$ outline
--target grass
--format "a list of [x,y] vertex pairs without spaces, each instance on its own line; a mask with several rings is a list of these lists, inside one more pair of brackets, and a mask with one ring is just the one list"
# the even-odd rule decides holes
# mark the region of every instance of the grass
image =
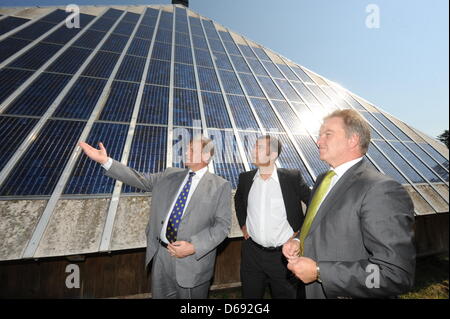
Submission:
[[[449,299],[449,257],[448,253],[444,255],[431,256],[417,259],[415,284],[412,290],[408,293],[400,296],[401,299]],[[237,299],[241,298],[241,287],[214,291],[209,293],[209,298],[214,299]],[[269,289],[267,289],[264,298],[270,298],[270,294]]]

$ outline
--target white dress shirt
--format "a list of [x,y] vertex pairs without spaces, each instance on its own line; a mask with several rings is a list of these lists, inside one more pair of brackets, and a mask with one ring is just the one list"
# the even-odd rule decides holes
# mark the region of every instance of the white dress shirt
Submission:
[[[188,173],[182,182],[171,205],[166,217],[165,221],[161,230],[160,237],[163,242],[168,243],[166,236],[166,232],[168,221],[174,206],[179,195],[186,183],[189,177],[189,173]],[[186,202],[182,217],[188,206],[190,200],[201,179],[205,174],[208,170],[208,166],[207,166],[195,172],[195,174],[192,178],[191,186]],[[113,162],[111,158],[108,158],[108,162],[101,165],[107,170],[110,168]],[[190,169],[189,172],[192,172]]]
[[262,180],[259,169],[255,174],[248,198],[246,226],[250,237],[257,243],[265,247],[277,247],[282,245],[292,236],[294,232],[287,219],[286,210],[282,194],[281,187],[278,176],[276,167],[268,180]]

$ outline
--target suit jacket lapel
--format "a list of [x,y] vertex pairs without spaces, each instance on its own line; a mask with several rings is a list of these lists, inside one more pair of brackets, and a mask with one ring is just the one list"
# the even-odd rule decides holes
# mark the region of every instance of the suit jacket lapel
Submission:
[[[343,195],[346,191],[352,184],[354,179],[357,175],[361,174],[365,167],[365,159],[356,164],[347,171],[339,180],[334,186],[328,194],[318,210],[309,230],[308,236],[317,228],[321,221],[329,212],[332,208],[334,203],[342,199]],[[324,174],[319,181],[321,182],[324,176]],[[316,185],[320,184],[316,182],[315,189],[317,189]]]

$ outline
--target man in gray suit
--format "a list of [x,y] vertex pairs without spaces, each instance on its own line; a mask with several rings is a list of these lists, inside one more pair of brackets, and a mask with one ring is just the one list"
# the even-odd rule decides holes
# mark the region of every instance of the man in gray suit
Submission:
[[306,298],[389,298],[408,291],[413,285],[415,269],[415,248],[413,242],[413,226],[414,222],[413,203],[402,185],[373,168],[364,157],[370,144],[370,128],[365,120],[354,110],[338,110],[326,117],[321,128],[318,142],[320,158],[330,165],[331,169],[317,178],[303,226],[298,239],[292,239],[283,246],[283,253],[289,261],[288,268],[306,284]]
[[152,201],[150,219],[146,229],[147,243],[145,266],[153,259],[152,274],[152,298],[207,298],[210,282],[213,275],[216,253],[216,248],[228,235],[231,224],[231,184],[223,178],[208,172],[208,164],[214,153],[214,147],[210,139],[202,137],[190,141],[186,155],[186,165],[189,169],[169,168],[162,172],[154,174],[143,174],[108,157],[105,147],[99,142],[100,149],[96,149],[81,141],[80,146],[87,156],[99,163],[106,169],[106,175],[119,180],[125,183],[152,193]]

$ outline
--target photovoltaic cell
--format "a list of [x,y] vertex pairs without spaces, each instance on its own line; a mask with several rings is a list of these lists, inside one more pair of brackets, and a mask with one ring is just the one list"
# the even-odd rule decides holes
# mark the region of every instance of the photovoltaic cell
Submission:
[[99,51],[94,57],[82,74],[84,75],[96,77],[108,78],[113,70],[119,58],[119,54],[109,52]]
[[152,54],[152,58],[155,59],[165,60],[170,61],[171,59],[171,46],[170,44],[155,42],[154,45]]
[[143,74],[146,59],[141,57],[125,55],[117,74],[115,79],[129,81],[140,82]]
[[159,27],[161,28],[170,29],[170,30],[172,29],[173,21],[173,16],[171,12],[169,12],[163,11],[161,14]]
[[215,154],[213,162],[215,173],[220,176],[231,182],[232,188],[237,188],[239,174],[245,171],[244,165],[242,164],[242,160],[238,151],[236,139],[232,131],[210,130],[208,132],[215,145]]
[[209,39],[209,43],[212,51],[223,53],[225,53],[225,50],[220,40],[213,39]]
[[303,178],[308,186],[313,186],[314,182],[312,178],[302,160],[288,136],[285,134],[275,134],[282,144],[283,149],[278,159],[280,163],[283,168],[300,170]]
[[37,123],[38,119],[26,118],[11,117],[5,116],[0,116],[0,139],[3,143],[0,143],[0,171],[2,170],[9,160],[20,146],[21,144],[32,129]]
[[362,112],[359,113],[375,128],[382,134],[385,139],[392,140],[397,140],[397,138],[392,135],[381,123],[379,123],[371,113],[362,111]]
[[4,61],[14,54],[19,51],[30,43],[31,43],[31,41],[9,37],[4,40],[0,42],[0,62]]
[[225,103],[221,94],[205,92],[202,92],[202,96],[205,114],[207,126],[211,128],[232,128],[231,123],[227,112]]
[[219,34],[223,41],[228,41],[232,42],[234,41],[230,34],[228,32],[224,31],[218,31]]
[[175,46],[175,61],[178,62],[190,64],[193,64],[193,60],[192,55],[191,48],[182,46]]
[[156,84],[160,85],[169,86],[170,82],[170,62],[163,61],[157,60],[152,59],[150,62],[149,67],[147,74],[147,77],[146,82],[152,84]]
[[417,145],[419,145],[427,152],[432,156],[434,160],[438,161],[441,165],[445,167],[448,173],[449,165],[449,160],[443,156],[438,152],[430,145],[425,143],[420,143]]
[[0,21],[0,35],[4,34],[27,22],[30,20],[28,19],[22,18],[10,16],[11,17],[6,17],[6,18]]
[[175,41],[176,45],[179,45],[188,47],[192,46],[190,44],[190,39],[189,35],[184,33],[176,32],[175,37]]
[[189,32],[187,23],[183,23],[178,21],[178,18],[176,22],[176,28],[175,26],[176,31],[180,32],[187,33]]
[[324,162],[320,160],[318,147],[314,140],[310,136],[302,135],[294,135],[297,143],[302,151],[314,173],[317,176],[329,170],[329,165]]
[[265,60],[270,61],[270,59],[263,49],[257,47],[253,47],[253,49],[255,53],[261,60]]
[[45,22],[42,21],[38,21],[17,32],[13,34],[13,37],[23,39],[30,40],[34,40],[36,39],[48,31],[55,26],[53,23]]
[[[415,143],[409,142],[404,143],[422,160],[437,174],[443,179],[447,182],[449,181],[449,177],[448,168],[447,170],[438,164],[438,162],[429,155],[421,148]],[[448,161],[447,163],[447,168],[448,166]]]
[[83,48],[87,48],[94,49],[106,34],[105,32],[96,31],[92,30],[88,30],[72,45],[74,46],[78,46]]
[[217,77],[214,70],[208,68],[198,67],[197,69],[199,78],[200,86],[202,90],[210,91],[221,92],[221,91]]
[[238,73],[239,76],[248,95],[250,96],[261,97],[265,97],[259,85],[253,76],[254,75],[242,73]]
[[404,133],[388,119],[382,114],[377,112],[373,112],[372,115],[374,116],[381,122],[402,141],[410,141],[412,142],[411,138],[409,137]]
[[251,98],[251,101],[257,114],[261,121],[265,129],[271,132],[284,132],[284,129],[273,110],[270,105],[268,101],[264,99]]
[[126,36],[115,34],[111,34],[102,46],[101,50],[105,51],[109,51],[117,53],[121,53],[126,45],[128,41],[128,37]]
[[301,98],[287,80],[277,79],[275,79],[275,81],[278,85],[282,91],[286,96],[288,100],[299,102],[303,101],[302,100]]
[[114,24],[116,21],[116,20],[108,18],[106,18],[103,16],[97,20],[90,28],[90,30],[102,31],[105,32],[109,30]]
[[280,69],[286,78],[292,81],[299,81],[299,79],[295,74],[287,65],[283,64],[277,64],[278,68],[280,68]]
[[423,183],[426,181],[421,177],[417,173],[399,154],[395,152],[393,148],[384,141],[373,141],[373,143],[380,147],[380,148],[395,165],[414,183]]
[[0,69],[0,103],[2,102],[14,91],[30,77],[33,73],[32,71],[20,70],[11,69],[7,68]]
[[100,96],[107,81],[102,79],[95,79],[83,77],[80,77],[75,83],[64,99],[56,110],[53,116],[55,117],[81,119],[88,119],[97,101]]
[[[65,187],[64,194],[111,194],[114,188],[115,180],[106,176],[101,165],[90,159],[82,152],[78,159],[74,169]],[[98,143],[101,141],[107,150],[109,157],[120,161],[128,130],[128,125],[104,123],[94,123],[86,142],[93,147],[98,147]]]
[[299,67],[297,67],[293,66],[292,69],[303,82],[308,83],[314,83],[310,77]]
[[145,57],[147,56],[150,46],[150,42],[151,41],[138,38],[134,38],[131,43],[129,48],[127,54],[135,55]]
[[405,146],[399,142],[392,142],[392,146],[404,156],[417,170],[418,171],[430,182],[434,183],[437,182],[441,182],[441,181],[435,173],[424,164]]
[[156,24],[157,18],[157,14],[156,16],[144,15],[143,19],[141,21],[141,26],[143,25],[149,27],[154,28]]
[[202,66],[209,67],[213,68],[213,63],[211,59],[211,57],[208,51],[201,50],[199,49],[195,49],[195,54],[196,62],[197,66]]
[[63,47],[59,45],[39,43],[9,64],[8,66],[35,70],[42,66],[46,62],[59,50]]
[[229,54],[240,55],[239,49],[237,47],[234,43],[235,42],[224,41],[224,46],[225,44],[226,49]]
[[56,24],[62,21],[67,17],[71,14],[70,13],[60,9],[57,9],[53,11],[39,20],[40,21],[44,21]]
[[249,104],[244,96],[232,95],[227,95],[228,100],[237,128],[244,130],[254,130],[259,131],[258,125],[252,112]]
[[271,78],[258,76],[258,78],[262,86],[265,90],[270,99],[277,99],[284,100],[283,96],[275,85]]
[[35,140],[15,166],[12,172],[7,178],[0,191],[0,196],[31,195],[50,195],[52,192],[69,158],[71,153],[74,149],[85,123],[77,121],[65,121],[49,120],[44,126]]
[[201,120],[199,105],[197,94],[197,92],[192,90],[174,89],[173,114],[173,124],[177,126],[186,126],[191,127],[196,126],[200,126]]
[[230,57],[237,71],[238,72],[251,73],[251,71],[246,62],[241,56],[231,55]]
[[242,52],[242,53],[245,57],[257,59],[255,55],[249,46],[240,44],[238,45]]
[[328,110],[332,111],[336,109],[336,108],[333,104],[333,103],[323,92],[319,87],[319,86],[311,84],[307,84],[308,87],[320,101],[324,107],[325,106]]
[[269,75],[265,70],[262,65],[259,61],[255,59],[247,58],[247,61],[254,73],[258,75],[269,76]]
[[7,114],[25,115],[34,116],[42,116],[57,96],[62,90],[68,82],[70,78],[69,76],[47,73],[43,73],[19,95],[5,112]]
[[242,95],[244,94],[242,90],[238,80],[234,72],[231,72],[223,70],[219,70],[219,74],[225,91],[227,93],[238,94]]
[[[128,166],[136,170],[145,174],[150,173],[155,173],[163,171],[166,167],[167,141],[167,127],[158,127],[137,125],[135,131],[129,157]],[[124,184],[121,192],[127,193],[142,192],[141,190]]]
[[198,48],[208,50],[208,46],[206,41],[205,38],[197,36],[193,36],[193,42],[194,48]]
[[138,123],[155,124],[167,124],[168,119],[169,87],[164,87],[149,85],[145,85],[138,117],[137,120]]
[[291,132],[306,135],[308,134],[303,124],[292,109],[291,108],[288,103],[284,101],[272,100],[272,103],[283,119],[291,131]]
[[163,29],[159,28],[156,35],[156,41],[163,43],[171,44],[172,42],[172,31],[170,30]]
[[110,93],[101,113],[99,119],[102,120],[109,121],[130,122],[139,87],[139,84],[135,83],[124,82],[118,81],[113,81],[111,88]]
[[144,21],[142,20],[141,24],[138,28],[137,33],[136,31],[135,37],[137,37],[148,40],[151,40],[153,35],[154,29],[155,28],[145,25],[144,26]]
[[123,20],[119,22],[119,23],[113,31],[113,33],[122,35],[129,36],[131,35],[135,27],[135,24],[126,22],[126,21]]
[[216,63],[218,69],[224,69],[232,71],[233,69],[231,64],[227,56],[224,54],[216,52],[214,52],[213,55],[213,57]]
[[183,88],[196,89],[196,83],[195,79],[194,66],[190,65],[175,63],[174,68],[174,86],[176,87]]
[[131,12],[127,12],[123,18],[122,20],[125,21],[136,24],[137,21],[139,20],[140,14],[135,13]]
[[88,57],[92,52],[92,50],[75,47],[70,47],[62,53],[46,70],[46,71],[62,73],[71,74],[75,74]]
[[111,8],[102,16],[105,17],[113,19],[117,19],[123,12],[122,10],[114,9],[115,8]]
[[263,61],[263,63],[265,67],[268,71],[272,77],[274,77],[284,79],[284,77],[282,74],[275,65],[275,64],[271,62]]
[[373,141],[370,145],[367,155],[374,160],[374,161],[381,169],[385,174],[390,176],[400,183],[403,184],[408,184],[407,180],[401,175],[398,171],[386,158],[380,151],[373,146]]
[[82,27],[78,28],[69,28],[68,29],[66,25],[63,25],[57,30],[53,32],[43,40],[42,41],[42,42],[59,44],[65,44],[68,42],[81,31],[82,31]]

